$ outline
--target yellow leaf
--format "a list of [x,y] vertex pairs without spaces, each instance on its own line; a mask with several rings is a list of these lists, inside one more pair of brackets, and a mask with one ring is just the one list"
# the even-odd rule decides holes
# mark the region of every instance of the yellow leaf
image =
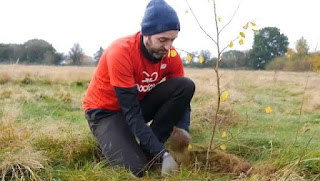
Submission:
[[199,62],[202,64],[204,61],[204,59],[201,55],[199,58]]
[[177,53],[175,50],[171,50],[170,52],[170,56],[173,57],[174,57],[178,54]]
[[244,32],[241,32],[239,33],[242,38],[245,38],[245,36]]
[[226,132],[224,131],[223,131],[221,137],[223,140],[226,136]]
[[269,106],[265,108],[265,112],[268,114],[272,113],[272,111],[271,106],[270,108]]
[[192,145],[190,143],[188,146],[188,150],[191,150],[192,149]]
[[239,42],[240,45],[243,45],[244,42],[243,39],[240,39]]
[[222,91],[221,97],[221,101],[226,101],[228,99],[229,93],[228,91],[224,91],[223,93]]
[[212,0],[208,0],[209,4],[211,1]]
[[260,30],[253,29],[252,30],[254,33],[258,33],[259,31]]
[[218,21],[221,22],[221,17],[218,17]]
[[231,48],[233,47],[233,42],[231,40],[228,46]]
[[247,29],[249,25],[249,23],[247,23],[242,27],[245,29]]
[[220,146],[221,151],[222,150],[226,150],[226,144],[225,146],[224,144]]
[[250,177],[248,181],[254,181],[259,180],[257,175],[255,174],[251,176]]
[[190,12],[187,10],[186,9],[185,14],[188,14]]
[[192,61],[192,57],[189,55],[187,55],[187,61],[190,62]]
[[256,24],[252,22],[251,23],[251,24],[254,28],[256,25]]

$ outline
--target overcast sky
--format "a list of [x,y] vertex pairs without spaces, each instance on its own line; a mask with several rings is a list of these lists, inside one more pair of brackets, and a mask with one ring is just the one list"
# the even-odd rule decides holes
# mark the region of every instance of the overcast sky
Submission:
[[[149,0],[0,0],[0,43],[17,43],[21,44],[31,39],[37,38],[45,40],[53,45],[58,52],[67,53],[74,43],[79,43],[87,55],[92,56],[101,47],[106,48],[116,38],[138,32],[145,8]],[[320,50],[320,27],[318,24],[320,0],[216,0],[218,14],[221,18],[220,27],[229,21],[237,7],[240,4],[238,11],[230,25],[224,30],[221,36],[221,45],[226,46],[229,41],[237,36],[247,21],[252,21],[258,25],[254,28],[258,29],[269,26],[279,28],[281,33],[285,34],[288,38],[290,43],[289,47],[294,48],[296,41],[303,36],[307,41],[311,51]],[[188,8],[187,4],[185,0],[165,0],[177,11],[181,24],[181,31],[178,38],[174,43],[175,47],[191,52],[206,49],[211,50],[215,55],[215,48],[213,43],[201,30],[191,13],[184,13]],[[213,14],[212,1],[204,0],[187,0],[200,22],[203,28],[214,37],[214,18]],[[247,30],[244,45],[241,46],[236,43],[233,49],[240,50],[247,50],[252,47],[253,39],[253,32]]]

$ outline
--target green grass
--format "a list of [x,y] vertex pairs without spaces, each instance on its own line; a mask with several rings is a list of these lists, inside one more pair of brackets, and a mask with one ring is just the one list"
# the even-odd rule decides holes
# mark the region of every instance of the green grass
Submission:
[[[69,81],[67,76],[52,80],[51,75],[37,76],[31,73],[15,77],[9,73],[2,73],[7,77],[0,79],[0,180],[134,180],[139,180],[122,168],[109,167],[99,151],[96,141],[92,135],[83,114],[81,104],[94,69],[90,69],[90,76],[75,78]],[[314,102],[314,109],[302,110],[303,115],[299,116],[300,109],[303,96],[311,96],[299,82],[294,82],[297,75],[287,78],[280,74],[276,75],[278,80],[273,80],[274,72],[248,72],[230,71],[225,73],[222,82],[230,82],[222,90],[230,90],[230,98],[221,104],[221,120],[218,125],[214,143],[218,150],[220,144],[225,144],[227,148],[225,152],[233,154],[251,163],[255,168],[251,176],[247,176],[242,180],[284,179],[288,170],[293,173],[288,176],[289,180],[299,176],[310,180],[320,178],[320,133],[320,115],[319,104]],[[196,149],[197,145],[206,149],[211,135],[211,123],[216,105],[216,98],[215,87],[209,81],[213,82],[207,69],[200,70],[186,69],[187,76],[195,80],[197,89],[192,102],[192,122],[191,127],[192,143]],[[160,170],[150,170],[142,180],[231,180],[238,177],[229,173],[215,173],[191,166],[183,166],[178,173],[163,178],[160,174]],[[264,111],[267,106],[271,107],[273,111],[270,115]],[[223,131],[227,132],[227,138],[220,138]],[[271,177],[272,172],[275,178]]]

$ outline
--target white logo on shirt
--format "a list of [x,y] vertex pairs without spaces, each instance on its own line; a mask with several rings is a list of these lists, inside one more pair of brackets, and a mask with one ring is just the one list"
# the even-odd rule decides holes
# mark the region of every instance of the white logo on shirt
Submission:
[[150,76],[147,72],[143,71],[143,74],[147,76],[146,77],[144,80],[141,81],[144,83],[151,83],[156,81],[158,77],[158,73],[157,72],[153,72]]
[[137,88],[139,92],[148,92],[153,89],[156,85],[156,83],[153,83],[157,81],[158,77],[158,73],[156,72],[151,73],[151,75],[149,74],[145,71],[143,71],[143,75],[145,75],[145,77],[142,81],[142,83],[147,83],[146,85],[142,85],[136,84]]

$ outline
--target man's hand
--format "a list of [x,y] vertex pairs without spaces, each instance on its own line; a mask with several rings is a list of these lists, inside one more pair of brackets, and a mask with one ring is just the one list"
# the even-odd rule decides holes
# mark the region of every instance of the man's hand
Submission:
[[190,143],[191,137],[189,133],[183,129],[175,127],[174,126],[171,136],[171,142],[170,147],[173,152],[178,153],[183,153],[188,147]]
[[162,167],[161,174],[164,175],[165,175],[173,171],[176,171],[178,169],[178,165],[177,164],[169,152],[165,152],[162,157]]

